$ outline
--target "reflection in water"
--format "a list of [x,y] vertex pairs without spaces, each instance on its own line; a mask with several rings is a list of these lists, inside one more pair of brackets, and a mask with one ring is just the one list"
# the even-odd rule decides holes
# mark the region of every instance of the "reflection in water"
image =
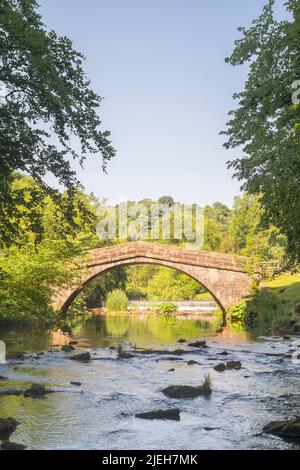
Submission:
[[[288,357],[293,339],[273,341],[252,338],[242,329],[222,328],[222,316],[166,316],[146,314],[128,315],[114,314],[71,318],[66,327],[56,331],[40,332],[33,327],[1,329],[1,339],[6,340],[8,350],[23,350],[28,352],[24,361],[11,361],[6,365],[0,367],[0,375],[6,376],[9,380],[0,382],[0,388],[27,387],[33,382],[38,382],[60,391],[40,400],[21,397],[0,397],[0,417],[12,416],[22,423],[12,437],[14,441],[22,443],[34,449],[106,449],[163,449],[295,448],[295,444],[285,442],[277,438],[259,435],[263,425],[270,421],[295,414],[299,403],[299,371]],[[168,355],[138,355],[132,359],[118,361],[116,351],[109,348],[122,342],[144,348],[177,348],[179,338],[189,341],[205,337],[209,348],[171,359]],[[166,398],[159,390],[172,383],[195,385],[200,383],[205,373],[211,373],[213,392],[209,400],[202,397],[192,400],[174,400]],[[182,410],[180,422],[138,420],[134,417],[135,413],[174,406]],[[66,344],[71,340],[78,342],[77,349],[88,348],[94,360],[87,365],[68,360],[70,354],[62,352],[60,347],[54,353],[49,346]],[[241,360],[243,367],[240,371],[227,370],[222,373],[214,371],[213,365],[227,360]],[[82,382],[80,387],[71,386],[71,381]],[[187,344],[181,343],[180,348],[190,349]],[[188,365],[190,359],[198,364]],[[227,356],[221,355],[226,348]],[[41,350],[45,354],[36,356]]]

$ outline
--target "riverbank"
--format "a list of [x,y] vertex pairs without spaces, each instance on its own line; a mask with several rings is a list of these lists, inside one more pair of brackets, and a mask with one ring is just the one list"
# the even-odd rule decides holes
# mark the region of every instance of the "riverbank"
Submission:
[[227,316],[228,321],[245,325],[249,329],[265,329],[268,334],[287,333],[296,333],[300,331],[300,274],[284,274],[273,279],[266,280],[261,283],[260,288],[255,289],[251,296],[243,300],[230,309]]

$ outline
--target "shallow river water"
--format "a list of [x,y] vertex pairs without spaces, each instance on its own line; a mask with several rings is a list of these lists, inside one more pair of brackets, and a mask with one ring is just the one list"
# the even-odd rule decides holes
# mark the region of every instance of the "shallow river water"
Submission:
[[[274,436],[261,434],[263,426],[273,420],[292,417],[300,414],[300,368],[290,356],[298,345],[296,337],[287,338],[260,336],[255,337],[238,328],[222,327],[219,318],[195,316],[169,317],[146,314],[81,317],[69,322],[68,331],[43,332],[31,327],[0,329],[0,339],[6,341],[7,351],[26,351],[25,360],[10,360],[4,365],[0,365],[0,375],[9,379],[0,381],[0,389],[16,387],[25,389],[35,381],[58,391],[41,399],[7,396],[0,397],[0,417],[14,417],[21,423],[11,438],[12,441],[25,444],[30,449],[275,449],[298,449],[300,443],[287,442]],[[181,400],[166,398],[160,389],[172,384],[198,385],[206,373],[211,373],[212,396]],[[132,359],[117,359],[116,347],[121,341],[126,349],[132,347],[162,349],[189,349],[189,353],[181,356],[136,354]],[[177,406],[181,411],[181,421],[152,421],[135,418],[136,413]],[[71,353],[62,352],[60,346],[50,353],[50,345],[63,345],[72,340],[78,341],[77,350],[90,350],[93,360],[89,363],[79,363],[68,359]],[[239,370],[214,371],[212,366],[229,360],[240,360],[243,367]],[[205,337],[209,347],[205,349],[190,348],[186,343],[178,343],[179,338],[190,341]],[[199,364],[187,365],[188,360],[195,360]],[[72,381],[82,382],[80,386],[70,385]]]

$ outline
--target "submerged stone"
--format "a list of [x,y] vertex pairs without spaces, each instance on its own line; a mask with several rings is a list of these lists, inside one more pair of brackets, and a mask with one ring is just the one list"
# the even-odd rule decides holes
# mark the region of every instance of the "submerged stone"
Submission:
[[0,397],[3,396],[19,396],[23,394],[23,390],[19,389],[12,388],[10,389],[2,389],[1,387],[0,392]]
[[176,408],[172,409],[163,410],[161,409],[142,413],[136,414],[135,417],[143,419],[166,419],[179,421],[180,419],[180,409]]

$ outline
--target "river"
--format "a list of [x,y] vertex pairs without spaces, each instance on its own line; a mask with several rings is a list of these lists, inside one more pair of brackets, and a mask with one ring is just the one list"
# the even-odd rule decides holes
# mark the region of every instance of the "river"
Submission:
[[[283,338],[248,333],[241,327],[222,327],[222,319],[217,316],[166,316],[147,314],[81,316],[69,321],[63,330],[43,331],[34,327],[1,328],[0,339],[5,340],[8,351],[26,351],[25,360],[10,360],[4,365],[0,365],[0,375],[8,378],[0,381],[0,389],[16,387],[25,389],[35,381],[57,391],[39,400],[20,396],[0,396],[0,417],[14,417],[21,423],[11,438],[14,442],[23,443],[30,449],[297,449],[300,445],[274,436],[261,434],[263,426],[273,420],[299,415],[300,395],[300,368],[289,357],[295,348],[296,337]],[[171,399],[164,396],[160,390],[171,384],[198,385],[206,373],[210,373],[212,384],[212,396],[192,399]],[[126,349],[132,347],[162,349],[187,349],[191,353],[180,356],[156,354],[136,354],[135,358],[119,360],[115,349],[121,341]],[[136,413],[177,406],[181,411],[181,421],[152,421],[135,418]],[[89,350],[93,359],[89,364],[68,360],[71,353],[61,352],[61,346],[73,340],[78,342],[76,349]],[[212,366],[229,360],[240,360],[243,367],[239,370],[215,371]],[[205,337],[209,348],[197,349],[189,347],[187,343],[178,343],[179,338],[192,341]],[[188,360],[195,360],[197,364],[189,365]],[[80,387],[69,383],[80,382]]]

